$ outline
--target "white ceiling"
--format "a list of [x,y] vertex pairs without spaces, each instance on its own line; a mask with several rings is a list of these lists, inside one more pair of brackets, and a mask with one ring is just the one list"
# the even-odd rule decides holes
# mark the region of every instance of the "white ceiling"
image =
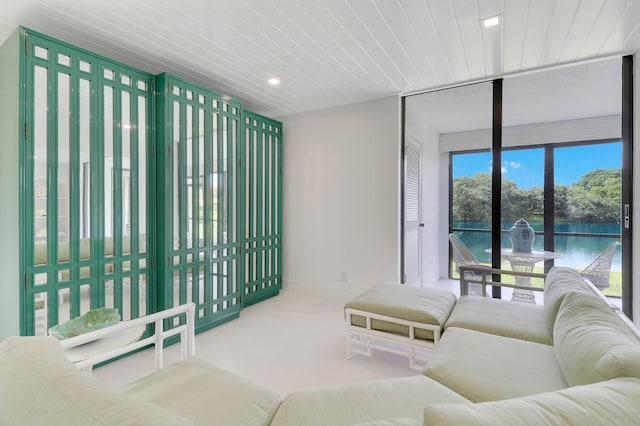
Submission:
[[[398,93],[403,94],[615,54],[635,52],[640,46],[640,0],[109,0],[0,0],[0,40],[4,40],[19,24],[153,73],[169,72],[239,100],[250,110],[275,117],[370,99]],[[501,14],[502,25],[483,31],[480,19]],[[267,79],[278,77],[282,83],[276,87],[269,86]]]

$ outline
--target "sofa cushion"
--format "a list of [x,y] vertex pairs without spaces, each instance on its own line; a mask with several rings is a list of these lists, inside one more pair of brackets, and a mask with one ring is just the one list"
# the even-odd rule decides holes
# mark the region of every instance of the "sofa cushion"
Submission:
[[503,401],[480,403],[472,405],[436,404],[426,406],[424,412],[424,425],[491,425],[496,426],[579,425],[583,426],[620,425],[630,425],[637,424],[640,417],[640,380],[632,378],[624,378],[583,386],[572,387],[563,390]]
[[543,307],[539,305],[516,303],[503,300],[477,296],[461,296],[458,301],[444,327],[457,327],[480,331],[492,334],[552,345],[552,335],[548,328]]
[[131,396],[98,381],[82,372],[69,362],[58,341],[52,337],[11,337],[0,344],[0,424],[15,425],[24,424],[71,425],[175,425],[193,424],[186,419],[161,407]]
[[[414,287],[405,285],[393,284],[382,284],[371,288],[349,302],[345,305],[345,309],[350,308],[414,322],[443,326],[456,302],[457,298],[453,293],[443,289]],[[381,320],[372,320],[372,329],[409,335],[409,328],[406,326]],[[415,338],[433,340],[433,334],[432,330],[415,329]],[[352,324],[361,327],[366,327],[366,320],[361,316],[353,315]]]
[[295,392],[286,397],[271,423],[272,426],[298,425],[311,426],[349,426],[360,423],[383,421],[388,422],[411,419],[421,424],[424,406],[429,403],[446,402],[469,405],[469,401],[439,383],[422,376],[407,377],[358,383],[317,390]]
[[391,419],[387,419],[371,421],[369,422],[359,423],[353,426],[422,426],[423,422],[415,419],[407,418],[395,418]]
[[460,328],[450,327],[445,332],[439,343],[437,350],[431,358],[424,371],[425,375],[437,381],[474,402],[498,400],[523,396],[566,388],[566,383],[555,358],[554,348],[552,346]]
[[620,377],[640,377],[640,341],[616,313],[601,298],[575,293],[566,296],[558,312],[554,329],[554,337],[557,360],[568,383],[572,386],[592,383]]
[[237,375],[202,361],[195,356],[163,369],[128,385],[124,389],[127,393],[157,404],[192,420],[194,424],[221,425],[241,424],[246,425],[268,425],[281,402],[280,395],[253,383]]
[[592,295],[594,294],[592,290],[576,270],[566,267],[553,267],[546,276],[544,287],[544,309],[546,316],[548,330],[552,335],[555,320],[562,301],[567,294],[575,292]]

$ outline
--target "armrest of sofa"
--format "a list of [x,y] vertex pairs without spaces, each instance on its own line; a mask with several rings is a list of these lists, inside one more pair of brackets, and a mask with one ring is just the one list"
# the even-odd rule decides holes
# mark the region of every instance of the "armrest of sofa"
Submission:
[[478,284],[482,286],[482,295],[487,297],[487,286],[495,286],[536,291],[543,291],[543,287],[535,287],[527,285],[505,283],[501,281],[503,276],[523,277],[532,278],[546,278],[546,274],[499,269],[488,268],[485,266],[460,266],[460,294],[465,295],[469,294],[469,284]]

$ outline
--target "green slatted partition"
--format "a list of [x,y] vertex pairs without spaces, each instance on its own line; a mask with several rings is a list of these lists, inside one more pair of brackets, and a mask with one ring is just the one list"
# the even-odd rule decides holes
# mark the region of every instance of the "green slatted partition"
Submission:
[[21,237],[25,243],[24,263],[25,288],[22,294],[21,334],[44,335],[49,327],[97,307],[109,306],[118,308],[124,320],[141,316],[154,311],[154,296],[149,284],[154,280],[149,268],[151,254],[149,250],[153,225],[149,214],[153,209],[153,169],[150,157],[153,80],[151,75],[105,59],[34,32],[22,29],[21,36],[24,53],[24,91],[25,122],[23,214]]
[[158,122],[163,124],[158,130],[159,152],[158,182],[160,183],[158,220],[161,224],[158,235],[159,247],[158,259],[163,265],[159,269],[160,307],[167,308],[190,301],[196,303],[196,329],[201,331],[237,317],[241,308],[241,285],[243,281],[241,254],[243,233],[241,217],[243,196],[240,119],[242,112],[240,104],[232,101],[225,101],[218,95],[167,74],[155,77],[158,90]]
[[24,50],[19,55],[21,89],[20,158],[20,275],[20,333],[24,335],[45,335],[49,327],[99,307],[117,307],[124,321],[191,301],[197,304],[196,325],[198,332],[237,317],[243,307],[279,294],[282,274],[282,123],[242,109],[241,104],[167,74],[154,76],[21,27],[19,37]]
[[245,273],[243,304],[247,306],[277,294],[282,286],[282,123],[245,110],[243,114],[245,155],[245,209],[244,213],[245,245],[244,265]]

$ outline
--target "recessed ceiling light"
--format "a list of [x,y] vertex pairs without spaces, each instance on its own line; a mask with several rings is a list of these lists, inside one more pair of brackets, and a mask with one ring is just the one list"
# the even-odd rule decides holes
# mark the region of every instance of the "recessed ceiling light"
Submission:
[[268,80],[269,84],[276,86],[274,85],[278,85],[280,84],[280,80],[276,78],[271,78]]
[[484,27],[487,28],[491,27],[496,26],[498,25],[500,21],[499,16],[496,16],[492,17],[486,18],[482,20],[483,24]]

